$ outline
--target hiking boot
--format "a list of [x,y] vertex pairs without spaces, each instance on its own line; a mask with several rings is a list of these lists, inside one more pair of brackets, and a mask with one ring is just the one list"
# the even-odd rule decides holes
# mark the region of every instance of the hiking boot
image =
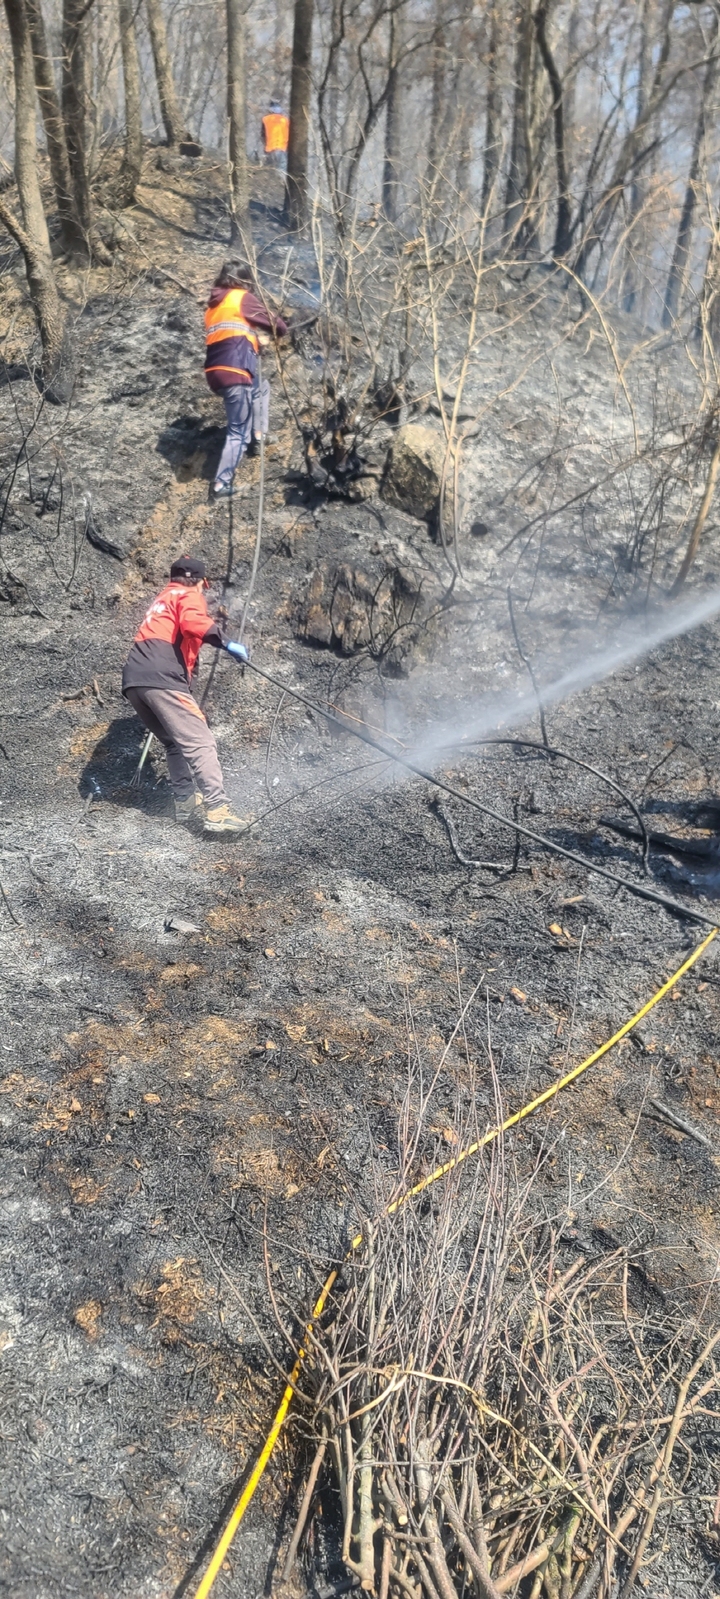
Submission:
[[204,830],[205,836],[224,835],[238,835],[249,832],[255,822],[255,817],[241,818],[233,813],[230,806],[226,801],[216,806],[207,809],[205,815]]
[[185,799],[174,799],[174,810],[175,820],[178,824],[187,825],[200,820],[202,811],[203,800],[200,793],[195,792]]
[[218,502],[222,500],[231,499],[234,497],[234,488],[232,484],[214,484],[212,490],[212,498],[213,502]]

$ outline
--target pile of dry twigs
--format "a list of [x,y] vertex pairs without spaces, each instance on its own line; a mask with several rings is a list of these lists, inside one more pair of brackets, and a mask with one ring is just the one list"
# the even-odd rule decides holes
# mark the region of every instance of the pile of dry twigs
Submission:
[[[383,1599],[456,1599],[473,1591],[483,1599],[516,1592],[526,1599],[623,1599],[672,1533],[673,1515],[689,1490],[696,1495],[720,1436],[711,1397],[718,1380],[714,1364],[720,1330],[708,1330],[705,1312],[672,1304],[649,1278],[639,1255],[597,1239],[543,1213],[542,1160],[522,1178],[500,1140],[481,1159],[459,1166],[439,1183],[389,1217],[363,1222],[363,1242],[346,1263],[310,1353],[314,1406],[307,1439],[310,1470],[284,1571],[289,1576],[302,1540],[311,1548],[315,1512],[338,1504],[342,1561],[362,1589]],[[400,1137],[400,1194],[418,1172],[428,1116],[412,1121],[408,1103]],[[468,1141],[478,1129],[458,1118],[452,1141]]]

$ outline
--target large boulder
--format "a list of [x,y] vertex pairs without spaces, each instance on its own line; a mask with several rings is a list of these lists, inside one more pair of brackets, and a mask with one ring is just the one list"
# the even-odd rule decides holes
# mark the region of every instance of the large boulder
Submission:
[[347,657],[367,651],[391,676],[406,673],[422,632],[426,631],[428,615],[436,611],[441,591],[437,578],[401,540],[391,540],[373,547],[361,565],[351,559],[328,559],[308,574],[296,592],[291,606],[296,635],[317,646],[323,646]]
[[431,520],[437,512],[445,452],[443,440],[440,434],[422,424],[410,423],[398,429],[388,455],[381,490],[383,498],[396,507],[419,519]]
[[328,561],[312,572],[304,584],[295,611],[296,630],[299,636],[315,644],[332,648],[345,655],[351,655],[368,646],[370,639],[370,621],[373,605],[373,592],[377,585],[377,579],[372,579],[360,568],[349,563]]

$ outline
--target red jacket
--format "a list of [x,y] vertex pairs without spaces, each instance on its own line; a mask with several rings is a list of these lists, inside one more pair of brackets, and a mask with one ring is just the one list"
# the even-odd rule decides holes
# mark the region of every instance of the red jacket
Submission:
[[210,617],[202,591],[171,581],[158,595],[149,608],[132,644],[123,672],[122,688],[154,688],[187,690],[196,667],[199,651],[204,642],[220,649],[223,643],[219,625]]

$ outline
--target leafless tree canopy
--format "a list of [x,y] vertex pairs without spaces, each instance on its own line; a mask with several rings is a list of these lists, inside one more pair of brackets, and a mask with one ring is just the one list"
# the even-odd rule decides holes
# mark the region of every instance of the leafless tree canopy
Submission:
[[[427,184],[441,183],[448,216],[469,207],[482,212],[493,247],[527,258],[567,257],[575,269],[651,322],[673,316],[700,285],[712,235],[717,16],[713,5],[617,1],[599,8],[579,0],[520,0],[512,6],[403,0],[323,0],[315,4],[260,0],[237,11],[249,63],[243,148],[259,149],[259,120],[271,94],[290,104],[293,41],[298,65],[291,92],[309,150],[294,161],[309,166],[310,191],[328,198],[347,225],[348,209],[381,201],[393,220],[405,217],[409,230]],[[51,103],[53,75],[62,94],[76,197],[84,225],[88,222],[81,157],[93,172],[107,147],[123,133],[128,96],[122,77],[134,77],[127,25],[113,0],[41,8],[24,0],[36,37],[38,89]],[[167,11],[155,1],[132,9],[140,56],[141,115],[145,135],[178,143],[185,129],[206,147],[224,146],[227,126],[227,29],[231,23],[231,83],[235,81],[233,18],[218,0],[201,9],[180,3]],[[7,113],[3,136],[6,160],[12,160],[12,135]],[[129,83],[132,122],[136,89]]]

